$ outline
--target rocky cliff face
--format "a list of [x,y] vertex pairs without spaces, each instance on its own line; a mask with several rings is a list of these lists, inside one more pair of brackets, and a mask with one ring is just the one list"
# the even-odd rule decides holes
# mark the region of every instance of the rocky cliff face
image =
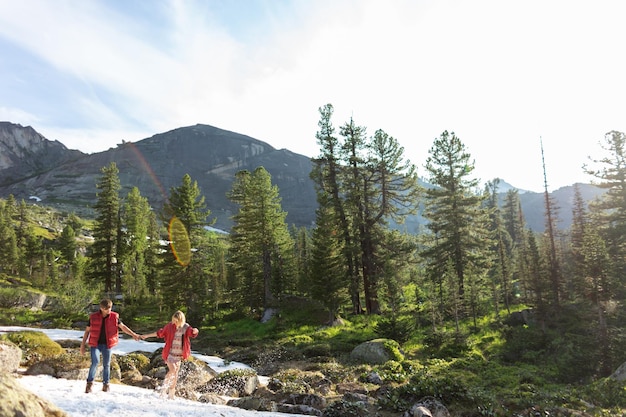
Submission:
[[85,155],[81,151],[67,149],[63,144],[57,141],[51,141],[43,137],[30,126],[25,127],[7,122],[0,122],[0,184],[5,185],[19,181],[27,177],[46,171]]

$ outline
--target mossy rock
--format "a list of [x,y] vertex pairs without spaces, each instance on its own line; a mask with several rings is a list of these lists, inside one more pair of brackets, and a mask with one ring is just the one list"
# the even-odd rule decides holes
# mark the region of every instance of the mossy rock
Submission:
[[144,374],[150,368],[151,362],[149,357],[145,354],[136,352],[133,352],[128,354],[119,356],[116,358],[122,372],[132,370],[136,370]]
[[62,354],[64,351],[60,344],[50,339],[45,333],[37,331],[18,331],[6,333],[0,336],[0,339],[7,340],[17,345],[23,351],[21,366],[29,366],[37,362]]
[[353,349],[350,355],[351,360],[358,363],[375,364],[382,364],[390,360],[398,361],[399,362],[404,360],[404,355],[401,350],[399,343],[391,339],[377,339],[362,343]]

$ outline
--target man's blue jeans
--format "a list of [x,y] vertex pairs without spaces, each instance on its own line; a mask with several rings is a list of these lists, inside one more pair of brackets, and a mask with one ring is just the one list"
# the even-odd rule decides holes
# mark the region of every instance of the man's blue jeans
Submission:
[[98,344],[98,347],[90,347],[91,359],[91,364],[87,378],[87,382],[92,382],[95,378],[100,359],[100,353],[102,356],[102,365],[103,363],[102,379],[104,384],[108,384],[110,380],[110,364],[111,360],[112,350],[104,344]]

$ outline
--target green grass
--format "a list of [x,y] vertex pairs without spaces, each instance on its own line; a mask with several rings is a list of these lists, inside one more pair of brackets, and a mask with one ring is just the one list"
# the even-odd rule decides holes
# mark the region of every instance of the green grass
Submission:
[[[316,302],[295,298],[283,306],[279,314],[266,323],[226,311],[219,313],[222,319],[200,326],[200,335],[194,342],[194,349],[202,351],[241,353],[246,360],[263,359],[262,352],[285,352],[285,358],[310,359],[312,369],[318,370],[334,382],[357,381],[363,383],[369,373],[376,370],[390,390],[379,404],[389,410],[404,411],[406,407],[421,396],[433,396],[442,400],[455,415],[478,416],[526,416],[531,409],[542,415],[554,414],[554,408],[563,407],[586,411],[593,416],[623,415],[622,409],[626,407],[626,384],[599,376],[592,370],[598,354],[597,344],[591,335],[594,329],[581,326],[590,316],[580,308],[571,308],[554,326],[511,326],[506,324],[502,312],[499,318],[492,314],[461,321],[458,329],[449,323],[434,328],[422,317],[408,339],[400,344],[405,357],[376,366],[351,364],[348,358],[351,351],[360,343],[381,337],[381,325],[389,325],[385,315],[361,315],[344,317],[342,326],[329,327],[325,323],[328,317]],[[120,305],[122,320],[137,332],[155,331],[169,321],[172,312],[160,311],[155,302]],[[0,308],[0,324],[28,326],[47,321],[61,325],[81,316],[13,308]],[[27,282],[0,275],[0,298],[12,299],[15,287],[32,288]],[[415,313],[407,310],[397,319],[416,323]],[[39,348],[22,342],[32,359]],[[615,329],[620,329],[619,322],[614,322]],[[518,311],[526,306],[514,306]]]

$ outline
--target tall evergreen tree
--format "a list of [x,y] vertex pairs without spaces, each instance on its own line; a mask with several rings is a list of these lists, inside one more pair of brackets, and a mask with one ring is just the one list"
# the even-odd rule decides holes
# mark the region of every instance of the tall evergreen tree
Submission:
[[329,313],[329,325],[339,318],[339,310],[341,305],[348,297],[348,285],[341,245],[342,240],[338,239],[335,219],[330,206],[319,206],[316,212],[316,224],[312,234],[312,254],[310,280],[310,292],[312,297],[322,303]]
[[[345,176],[350,177],[354,180],[346,182],[356,184],[360,177],[359,170],[361,163],[359,152],[362,147],[365,133],[362,128],[354,128],[349,131],[343,130],[344,137],[349,137],[348,143],[342,147],[338,139],[335,135],[335,129],[331,121],[334,109],[331,103],[319,108],[320,118],[318,123],[319,129],[316,134],[317,142],[320,147],[320,155],[313,159],[313,168],[310,175],[316,187],[318,204],[321,206],[332,205],[340,236],[346,267],[346,272],[350,287],[350,295],[353,314],[360,314],[362,310],[360,294],[361,280],[359,272],[358,241],[353,223],[352,210],[347,209],[345,196],[352,193],[345,189]],[[342,165],[342,156],[350,161],[347,168]]]
[[499,204],[498,197],[498,193],[499,179],[495,179],[487,183],[486,189],[487,195],[486,201],[490,219],[489,229],[492,233],[492,237],[493,241],[491,250],[495,255],[496,259],[490,273],[493,286],[495,313],[499,316],[499,308],[500,298],[504,302],[504,306],[510,315],[511,297],[511,271],[512,269],[510,257],[512,250],[512,243],[511,238],[506,229]]
[[119,216],[120,204],[119,191],[121,187],[119,177],[119,171],[114,161],[101,169],[102,174],[96,185],[97,191],[97,200],[94,206],[96,213],[94,229],[94,242],[91,248],[91,268],[90,275],[98,282],[103,284],[105,292],[111,293],[117,276],[117,250],[119,226]]
[[429,221],[427,227],[430,231],[429,239],[425,243],[425,247],[421,252],[422,257],[427,261],[429,274],[435,282],[449,272],[449,266],[453,270],[456,281],[458,296],[462,301],[464,297],[466,276],[471,267],[475,272],[484,269],[487,256],[485,252],[489,243],[486,226],[488,219],[486,210],[482,206],[483,197],[475,192],[478,180],[469,178],[474,168],[474,164],[460,139],[453,133],[444,131],[431,147],[425,166],[430,176],[430,183],[436,186],[425,191],[426,200],[424,214]]
[[147,199],[141,195],[138,187],[133,187],[126,197],[122,212],[121,221],[123,228],[123,243],[124,249],[119,261],[123,272],[123,278],[125,287],[124,294],[130,297],[141,297],[147,292],[146,277],[146,266],[145,261],[148,244],[147,236],[149,225],[151,209]]
[[626,287],[624,280],[626,276],[626,134],[616,131],[610,131],[604,136],[604,140],[600,142],[603,155],[594,159],[584,167],[586,172],[596,178],[595,184],[606,191],[599,200],[590,204],[590,209],[597,220],[599,229],[604,240],[610,257],[611,275],[620,281],[620,288],[613,289],[619,294],[619,298],[623,298]]
[[[171,187],[169,198],[164,207],[162,220],[170,232],[170,244],[164,254],[162,266],[163,270],[161,285],[164,304],[172,310],[184,307],[190,321],[202,319],[203,314],[201,310],[202,302],[201,295],[208,279],[204,266],[207,260],[195,255],[193,251],[202,245],[206,232],[205,226],[213,224],[207,220],[211,212],[207,208],[197,181],[193,181],[189,174],[184,174],[180,187]],[[179,239],[185,240],[186,244],[178,248]],[[180,222],[184,228],[175,228],[176,222]],[[185,235],[177,237],[176,233]]]
[[74,230],[71,225],[67,224],[63,229],[58,241],[58,246],[59,254],[62,260],[60,267],[64,269],[64,277],[67,279],[72,279],[77,255],[77,250],[78,246],[76,240],[76,235]]
[[19,266],[19,252],[17,244],[17,238],[13,222],[13,216],[15,209],[13,205],[15,201],[11,194],[9,198],[0,205],[0,258],[3,260],[2,265],[2,271],[14,275],[17,273]]
[[512,246],[508,257],[512,260],[512,265],[511,278],[515,293],[520,295],[521,302],[528,303],[530,299],[529,278],[530,274],[527,268],[529,264],[528,256],[529,256],[527,233],[525,222],[518,190],[507,190],[502,207],[502,215],[505,228],[511,239]]
[[163,248],[161,244],[161,228],[156,214],[151,210],[148,216],[147,239],[147,246],[145,252],[145,263],[146,267],[145,271],[147,288],[150,294],[157,297],[159,294],[161,265],[162,261],[161,253]]
[[253,310],[260,309],[267,313],[278,306],[281,295],[294,287],[295,273],[293,251],[294,245],[285,221],[286,213],[282,210],[278,188],[271,183],[271,175],[262,167],[258,167],[252,174],[248,171],[240,171],[237,175],[231,191],[227,196],[240,207],[238,213],[233,216],[235,223],[231,229],[231,260],[234,274],[238,275],[249,307]]
[[361,197],[359,204],[360,210],[356,217],[360,244],[362,272],[367,314],[377,314],[381,312],[378,297],[379,281],[386,269],[385,265],[388,260],[379,244],[384,240],[384,235],[390,220],[399,223],[403,223],[406,216],[417,211],[418,190],[416,169],[409,161],[404,159],[404,150],[395,139],[379,128],[366,146],[367,153],[366,166],[361,171],[361,177],[358,185]]
[[567,275],[571,277],[571,292],[579,298],[584,297],[585,289],[585,271],[584,241],[589,225],[589,220],[586,206],[581,193],[579,185],[575,183],[574,188],[574,197],[572,211],[572,222],[569,235],[569,261],[564,264],[569,267]]
[[295,245],[294,250],[295,264],[297,276],[295,286],[296,292],[300,294],[309,295],[308,280],[311,272],[312,250],[311,234],[306,227],[299,227],[291,226],[290,231]]
[[544,156],[543,149],[543,145],[541,145],[541,151],[543,164],[544,182],[544,201],[546,233],[545,233],[548,265],[549,269],[549,274],[552,306],[558,311],[560,306],[563,287],[562,279],[561,252],[557,246],[557,235],[558,207],[555,201],[548,191],[548,186]]

